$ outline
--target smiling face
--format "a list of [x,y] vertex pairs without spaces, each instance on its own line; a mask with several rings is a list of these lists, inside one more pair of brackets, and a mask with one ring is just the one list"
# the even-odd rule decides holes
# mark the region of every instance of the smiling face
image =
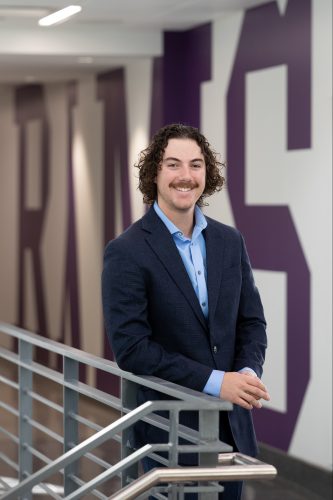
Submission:
[[177,138],[173,138],[169,140],[164,152],[162,161],[157,173],[156,181],[157,187],[157,202],[164,213],[172,220],[175,215],[186,214],[193,213],[195,205],[205,189],[206,171],[206,167],[204,157],[198,144],[193,139]]

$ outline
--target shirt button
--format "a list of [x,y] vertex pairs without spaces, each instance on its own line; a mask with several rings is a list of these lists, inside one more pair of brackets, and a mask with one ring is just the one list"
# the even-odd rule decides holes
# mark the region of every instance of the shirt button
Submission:
[[218,350],[217,346],[215,346],[217,345],[213,346],[213,350],[214,354],[216,354]]
[[203,308],[204,307],[206,306],[206,302],[204,302],[201,304]]
[[201,275],[201,271],[199,269],[198,274],[199,275]]

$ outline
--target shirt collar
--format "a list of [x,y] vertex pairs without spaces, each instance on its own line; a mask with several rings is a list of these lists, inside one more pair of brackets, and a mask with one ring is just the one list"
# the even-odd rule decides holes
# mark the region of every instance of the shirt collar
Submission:
[[[200,208],[196,204],[195,209],[195,224],[192,235],[192,240],[196,238],[207,226],[207,221],[203,213]],[[180,230],[164,213],[160,208],[156,200],[153,206],[155,211],[160,218],[166,226],[170,233],[173,235],[180,232]]]

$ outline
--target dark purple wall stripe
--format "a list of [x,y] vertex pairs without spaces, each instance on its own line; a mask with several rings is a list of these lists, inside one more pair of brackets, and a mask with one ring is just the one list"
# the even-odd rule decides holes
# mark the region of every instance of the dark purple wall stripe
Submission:
[[[45,302],[45,284],[43,276],[42,263],[40,251],[49,191],[49,161],[48,157],[49,147],[49,135],[45,109],[43,88],[39,85],[17,87],[15,94],[15,110],[16,122],[19,128],[19,232],[18,265],[19,270],[18,277],[18,326],[26,327],[26,307],[24,298],[25,284],[24,251],[28,248],[32,251],[34,289],[36,302],[38,329],[37,333],[47,337],[48,331]],[[27,208],[25,196],[27,181],[26,177],[27,171],[26,155],[27,137],[26,127],[29,121],[39,119],[41,123],[41,150],[42,176],[40,184],[41,194],[41,207],[37,209]],[[48,360],[46,351],[41,351],[37,357],[46,364]]]
[[[124,229],[131,224],[131,210],[129,184],[128,161],[127,124],[125,93],[125,74],[124,69],[119,69],[109,72],[98,77],[98,88],[97,92],[98,98],[102,100],[104,105],[104,212],[105,244],[116,236],[115,231],[116,212],[120,208],[116,206],[115,197],[115,173],[116,169],[120,163],[121,194],[122,198],[121,212]],[[101,389],[106,390],[118,395],[119,393],[119,383],[116,377],[101,372],[97,372],[97,381],[98,385]],[[104,357],[108,359],[114,359],[106,335],[104,335]]]
[[[63,298],[62,305],[62,319],[61,342],[65,342],[66,314],[66,307],[69,303],[70,315],[70,324],[71,346],[81,349],[81,330],[80,307],[78,284],[78,257],[77,238],[76,215],[74,175],[73,155],[74,125],[74,117],[73,119],[74,108],[77,104],[77,83],[69,83],[66,90],[67,94],[67,121],[68,125],[67,158],[67,188],[68,210],[67,222],[66,263]],[[80,365],[80,379],[85,381],[85,367]]]
[[164,57],[157,57],[159,58],[154,58],[153,63],[152,86],[151,106],[150,123],[150,138],[164,125],[163,112],[164,108],[163,104],[164,86]]
[[245,201],[245,82],[246,72],[286,64],[288,68],[288,149],[310,148],[311,122],[311,4],[310,0],[289,0],[285,16],[280,15],[276,2],[246,11],[229,87],[227,101],[227,158],[229,166],[228,179],[231,202],[237,226],[244,233],[254,268],[288,272],[287,308],[287,414],[282,414],[274,410],[265,409],[255,413],[256,425],[259,439],[274,446],[287,450],[289,446],[310,377],[310,273],[292,217],[288,207],[262,206],[246,206]]
[[178,122],[188,124],[200,129],[200,86],[203,81],[207,81],[211,79],[211,25],[207,24],[190,30],[182,32],[166,32],[164,38],[164,65],[163,69],[164,73],[163,83],[164,93],[164,124]]

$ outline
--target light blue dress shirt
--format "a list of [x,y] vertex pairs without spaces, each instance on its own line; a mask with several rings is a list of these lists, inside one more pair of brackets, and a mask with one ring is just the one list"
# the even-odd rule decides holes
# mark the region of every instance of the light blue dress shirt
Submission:
[[[209,310],[207,286],[206,245],[202,231],[207,227],[207,222],[200,208],[196,204],[195,209],[195,224],[192,234],[192,238],[187,238],[177,226],[175,226],[160,208],[156,200],[154,203],[154,210],[165,225],[171,234],[181,257],[198,299],[203,313],[207,320]],[[225,371],[213,370],[203,390],[204,393],[219,397]],[[256,376],[255,372],[249,368],[245,368],[240,371],[248,371]]]

